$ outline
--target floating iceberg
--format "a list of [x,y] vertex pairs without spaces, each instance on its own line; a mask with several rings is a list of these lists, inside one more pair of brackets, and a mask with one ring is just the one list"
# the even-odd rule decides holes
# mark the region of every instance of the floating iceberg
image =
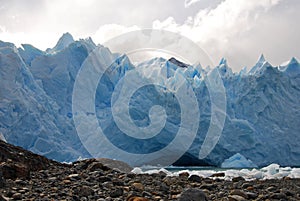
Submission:
[[257,168],[257,164],[256,166],[252,161],[247,159],[242,155],[238,153],[237,153],[224,161],[221,165],[222,168]]

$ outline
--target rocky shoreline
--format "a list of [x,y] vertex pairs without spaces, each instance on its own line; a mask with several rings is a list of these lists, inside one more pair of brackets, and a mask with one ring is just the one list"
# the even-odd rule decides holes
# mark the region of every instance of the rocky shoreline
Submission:
[[209,178],[204,178],[186,173],[182,173],[178,176],[168,176],[163,172],[152,174],[135,174],[130,172],[131,168],[123,162],[114,161],[106,159],[89,159],[75,162],[71,164],[64,164],[49,160],[43,157],[0,141],[0,201],[5,200],[100,200],[125,200],[132,201],[161,200],[179,200],[183,201],[194,200],[227,200],[232,201],[255,200],[259,201],[274,200],[287,200],[295,201],[300,200],[300,179],[294,179],[286,177],[282,179],[244,181],[246,180],[240,177],[234,178],[231,181],[227,181],[217,178],[224,176],[223,173],[213,175]]

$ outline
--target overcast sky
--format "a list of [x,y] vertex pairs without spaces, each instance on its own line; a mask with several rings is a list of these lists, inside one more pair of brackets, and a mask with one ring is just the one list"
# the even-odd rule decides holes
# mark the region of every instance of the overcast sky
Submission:
[[12,42],[18,46],[22,43],[29,43],[43,50],[49,47],[53,47],[61,35],[65,32],[70,32],[76,39],[91,36],[96,43],[102,43],[114,36],[132,30],[143,28],[156,28],[170,30],[181,34],[198,43],[211,57],[217,64],[222,57],[226,57],[230,66],[236,71],[245,66],[249,68],[254,65],[260,54],[264,53],[267,60],[274,65],[278,65],[294,56],[300,59],[300,0],[117,0],[0,0],[0,40]]

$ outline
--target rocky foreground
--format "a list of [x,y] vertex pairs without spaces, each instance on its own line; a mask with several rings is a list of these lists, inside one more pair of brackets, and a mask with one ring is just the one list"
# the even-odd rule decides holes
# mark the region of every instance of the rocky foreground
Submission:
[[285,178],[280,180],[263,180],[245,181],[242,177],[235,178],[231,181],[225,181],[217,178],[225,173],[218,173],[208,178],[202,178],[198,176],[184,173],[177,177],[170,177],[162,172],[155,174],[135,174],[131,173],[131,167],[122,162],[105,159],[89,159],[75,162],[71,164],[64,164],[56,162],[22,149],[0,141],[0,201],[5,200],[115,200],[141,201],[154,200],[179,200],[183,201],[222,200],[236,201],[251,200],[300,200],[300,179]]

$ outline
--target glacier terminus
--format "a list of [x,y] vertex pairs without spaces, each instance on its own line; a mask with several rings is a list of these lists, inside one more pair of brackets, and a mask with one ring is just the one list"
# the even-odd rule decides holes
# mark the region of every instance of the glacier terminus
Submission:
[[[93,110],[85,116],[95,116],[107,140],[118,148],[132,154],[144,154],[155,153],[172,143],[180,129],[186,129],[185,137],[189,139],[189,127],[181,128],[183,118],[182,114],[186,109],[192,115],[196,106],[199,111],[196,133],[192,141],[174,165],[204,165],[229,167],[233,159],[244,160],[236,166],[251,167],[260,167],[274,163],[284,166],[300,166],[300,65],[296,58],[277,66],[272,66],[262,55],[254,66],[248,71],[244,69],[239,72],[233,72],[224,57],[216,67],[203,67],[199,64],[187,64],[174,58],[155,58],[139,63],[132,63],[126,54],[112,52],[104,46],[94,44],[91,38],[76,40],[67,32],[59,40],[55,47],[42,51],[26,43],[18,48],[12,43],[0,41],[0,138],[34,152],[59,161],[74,161],[80,158],[88,158],[92,155],[83,144],[75,129],[74,118],[77,114],[72,109],[72,102],[74,86],[77,76],[89,55],[98,48],[97,60],[105,65],[109,61],[114,61],[96,85],[94,97],[95,101]],[[213,71],[218,74],[223,82],[226,98],[226,114],[221,136],[213,150],[204,158],[199,158],[199,152],[210,126],[212,103],[205,78]],[[180,82],[184,79],[190,84],[184,88],[188,96],[194,93],[196,102],[185,102],[183,107],[180,98],[175,95]],[[185,140],[181,140],[182,147],[178,146],[167,151],[154,160],[157,165],[166,157],[170,157],[185,146]],[[103,142],[103,151],[96,156],[103,157],[111,157],[109,148]],[[146,165],[133,160],[130,165]],[[143,87],[135,88],[136,83],[144,82]],[[123,87],[126,81],[130,81],[131,85]],[[78,97],[84,101],[85,96],[83,95]],[[86,141],[90,140],[87,130]],[[146,84],[153,83],[155,79],[156,85]],[[131,75],[127,80],[125,75]],[[90,87],[88,81],[85,87]],[[90,122],[80,122],[85,125]],[[160,117],[156,120],[153,115]],[[118,104],[116,108],[111,106]]]

